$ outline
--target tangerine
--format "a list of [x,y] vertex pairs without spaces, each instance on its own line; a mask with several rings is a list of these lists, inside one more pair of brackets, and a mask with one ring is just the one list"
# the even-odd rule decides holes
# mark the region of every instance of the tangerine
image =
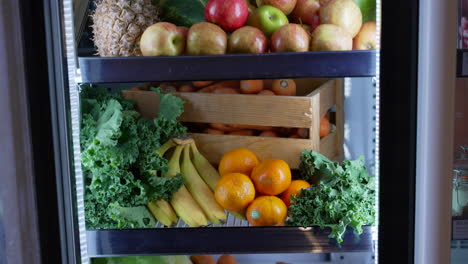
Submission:
[[271,195],[277,195],[283,192],[288,188],[291,183],[291,171],[289,165],[285,161],[277,159],[270,159],[262,162],[252,170],[251,177],[257,191],[262,194]]
[[311,186],[307,181],[301,180],[293,180],[290,185],[286,191],[282,193],[281,198],[283,200],[287,207],[288,207],[291,205],[291,201],[290,200],[292,195],[298,195],[301,189],[309,188]]
[[290,79],[276,79],[278,80],[273,80],[272,85],[272,90],[276,95],[295,96],[296,94],[296,85],[294,80]]
[[228,173],[223,176],[217,183],[214,191],[214,195],[217,202],[224,208],[228,210],[235,211],[239,211],[247,207],[249,203],[253,201],[255,197],[255,190],[254,186],[252,182],[248,176],[240,173]]
[[242,173],[249,176],[253,168],[259,164],[259,161],[255,154],[249,150],[245,148],[237,148],[227,152],[223,155],[219,164],[218,171],[219,169],[220,177],[228,173],[235,172]]
[[217,261],[217,264],[237,264],[237,262],[235,258],[231,255],[226,254],[221,256],[220,256]]
[[282,200],[275,196],[260,196],[251,203],[247,209],[246,215],[248,220],[251,225],[256,226],[283,226],[287,215],[287,208],[285,204]]
[[214,264],[216,263],[213,257],[209,255],[192,255],[191,257],[190,255],[190,260],[195,264]]
[[319,132],[320,138],[322,138],[326,136],[330,133],[331,127],[329,122],[327,118],[323,117],[320,122],[320,127]]

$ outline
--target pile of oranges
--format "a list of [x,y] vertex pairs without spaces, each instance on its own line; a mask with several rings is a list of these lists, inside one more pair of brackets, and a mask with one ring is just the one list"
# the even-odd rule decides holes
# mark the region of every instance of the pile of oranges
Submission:
[[215,199],[225,209],[245,215],[250,224],[254,226],[280,226],[284,225],[287,214],[287,209],[291,204],[290,199],[293,194],[298,194],[302,188],[310,188],[310,184],[302,180],[291,180],[291,168],[285,161],[277,159],[271,159],[260,161],[255,154],[245,148],[236,148],[224,154],[221,160],[218,168],[221,178],[218,182],[215,189]]

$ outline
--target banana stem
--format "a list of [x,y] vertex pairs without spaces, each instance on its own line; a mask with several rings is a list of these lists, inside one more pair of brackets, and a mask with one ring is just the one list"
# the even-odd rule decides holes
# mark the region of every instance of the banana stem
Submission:
[[156,149],[156,153],[160,155],[161,156],[163,156],[165,153],[167,151],[176,145],[175,144],[172,140],[171,140],[169,140],[161,146],[157,151]]

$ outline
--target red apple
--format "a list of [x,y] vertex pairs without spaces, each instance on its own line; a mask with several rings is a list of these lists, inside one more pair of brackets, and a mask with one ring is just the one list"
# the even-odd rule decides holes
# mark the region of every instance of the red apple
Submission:
[[362,14],[360,9],[358,5],[352,0],[331,0],[324,5],[320,10],[320,24],[334,24],[344,29],[354,38],[359,31],[362,25]]
[[159,22],[147,28],[143,33],[140,40],[140,49],[143,56],[176,56],[180,55],[184,52],[186,39],[182,32],[176,25],[166,22]]
[[304,52],[308,51],[309,47],[309,35],[304,28],[297,24],[290,23],[281,27],[276,31],[274,33],[271,38],[271,52]]
[[315,29],[312,34],[312,38],[310,44],[310,51],[340,51],[351,50],[353,44],[352,38],[348,32],[340,27],[332,24],[322,24]]
[[187,55],[217,55],[226,53],[227,41],[227,36],[225,32],[218,26],[214,24],[207,22],[198,22],[190,27],[187,37]]
[[263,5],[268,5],[273,6],[281,10],[285,15],[289,15],[293,10],[296,4],[297,0],[256,0],[257,6],[259,7]]
[[354,39],[353,40],[353,49],[356,50],[363,50],[376,49],[376,41],[377,43],[376,34],[376,23],[373,21],[368,21],[362,25],[361,29]]
[[319,0],[321,6],[323,6],[332,0]]
[[253,27],[249,26],[245,26],[240,28],[233,32],[229,38],[228,43],[228,53],[263,53],[267,52],[268,42],[267,38],[260,29]]
[[313,28],[317,27],[319,22],[318,16],[318,12],[320,8],[320,4],[319,0],[297,0],[296,6],[295,7],[292,13],[292,16],[295,22],[301,24],[305,24],[309,25]]
[[210,0],[206,5],[204,14],[206,21],[218,24],[227,32],[231,32],[243,26],[248,18],[249,13],[247,3],[243,0]]

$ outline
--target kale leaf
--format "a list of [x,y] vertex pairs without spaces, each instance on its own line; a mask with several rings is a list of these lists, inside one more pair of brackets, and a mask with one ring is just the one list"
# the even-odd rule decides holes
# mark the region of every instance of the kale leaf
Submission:
[[292,197],[292,204],[289,208],[289,213],[291,217],[287,222],[288,225],[297,226],[310,226],[317,225],[323,228],[327,227],[331,228],[330,238],[336,238],[338,242],[343,242],[342,237],[348,225],[353,228],[359,233],[362,233],[362,226],[375,224],[375,179],[368,173],[362,156],[355,160],[347,160],[340,164],[331,161],[319,153],[309,150],[305,150],[301,155],[301,162],[300,167],[301,175],[305,180],[319,179],[318,185],[302,190],[297,197]]
[[81,89],[81,122],[80,141],[82,165],[85,178],[85,216],[87,228],[91,229],[108,228],[155,227],[155,221],[145,206],[148,202],[161,199],[170,200],[173,194],[183,185],[184,181],[181,175],[169,178],[158,177],[157,172],[167,172],[167,160],[155,153],[157,149],[172,136],[185,133],[185,129],[176,119],[183,111],[183,100],[169,94],[161,95],[161,109],[170,109],[153,120],[138,119],[139,115],[135,110],[133,102],[122,98],[118,95],[110,93],[105,90],[88,86]]

